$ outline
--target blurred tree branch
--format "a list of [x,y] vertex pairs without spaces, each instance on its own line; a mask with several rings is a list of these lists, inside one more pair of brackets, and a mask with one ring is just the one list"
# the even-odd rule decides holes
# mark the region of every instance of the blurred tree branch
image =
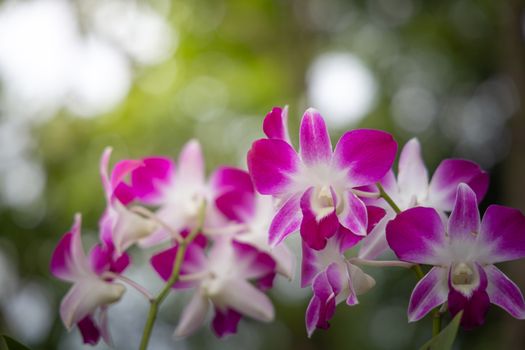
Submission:
[[[525,7],[525,1],[521,0],[501,1],[501,36],[502,70],[513,80],[519,101],[518,109],[510,122],[512,137],[511,149],[503,168],[503,199],[506,205],[518,208],[525,213],[525,108],[523,104],[525,100],[525,43],[522,28],[522,24]],[[498,338],[503,340],[502,348],[508,349],[515,348],[523,348],[525,344],[525,335],[523,322],[507,316],[502,329],[502,335]],[[510,266],[509,271],[517,284],[523,288],[525,284],[525,260]]]

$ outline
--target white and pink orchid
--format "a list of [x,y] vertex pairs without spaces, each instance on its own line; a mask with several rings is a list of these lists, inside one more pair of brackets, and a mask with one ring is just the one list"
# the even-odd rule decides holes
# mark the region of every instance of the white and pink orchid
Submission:
[[286,125],[286,110],[273,109],[265,119],[263,127],[268,138],[255,141],[250,150],[247,157],[249,171],[253,179],[255,187],[259,193],[273,196],[280,201],[281,205],[270,226],[269,239],[270,243],[275,246],[292,233],[300,228],[302,239],[313,249],[321,249],[325,247],[327,240],[335,234],[340,226],[357,235],[363,236],[367,234],[368,219],[366,205],[352,190],[356,188],[376,183],[388,172],[395,157],[397,146],[391,135],[382,131],[365,129],[349,131],[343,135],[333,150],[328,132],[324,120],[316,110],[308,108],[303,117],[300,128],[300,153],[296,152],[290,143]]
[[[214,241],[210,250],[206,254],[207,242],[204,236],[200,236],[188,247],[183,262],[180,281],[174,284],[173,288],[195,288],[192,298],[184,310],[175,332],[176,337],[184,337],[189,335],[201,326],[208,312],[211,303],[214,307],[215,314],[212,324],[213,331],[220,337],[236,332],[237,326],[242,314],[265,323],[274,319],[274,311],[272,303],[263,291],[271,287],[275,276],[275,261],[267,254],[258,250],[250,245],[225,237],[218,238]],[[151,260],[151,264],[160,276],[166,281],[171,276],[176,255],[179,248],[175,246],[154,256]],[[258,285],[253,285],[250,281],[255,281]]]
[[63,280],[74,284],[63,299],[60,308],[60,316],[66,328],[70,330],[76,325],[81,332],[84,342],[92,345],[98,343],[101,336],[109,345],[111,341],[107,326],[107,306],[118,301],[125,292],[125,287],[121,284],[113,281],[113,276],[122,272],[129,264],[129,257],[125,254],[115,261],[112,255],[103,246],[97,245],[91,251],[89,257],[85,255],[81,240],[81,216],[77,213],[72,229],[63,236],[52,255],[50,269],[53,275]]
[[292,253],[284,243],[272,248],[268,243],[268,234],[270,225],[275,214],[275,205],[271,196],[262,196],[255,192],[250,176],[245,170],[229,167],[220,167],[213,174],[210,181],[214,190],[212,202],[219,213],[228,220],[220,222],[214,227],[209,227],[208,232],[223,232],[231,235],[236,241],[251,245],[256,248],[269,254],[276,262],[278,272],[289,279],[293,278],[295,266],[295,258]]
[[496,304],[516,318],[525,319],[525,301],[519,288],[493,264],[525,257],[525,217],[516,209],[495,205],[489,206],[481,221],[477,205],[476,193],[467,184],[459,184],[457,191],[457,196],[450,218],[445,223],[439,213],[433,208],[418,207],[409,209],[399,215],[387,225],[387,238],[390,246],[401,260],[434,266],[416,286],[410,299],[408,314],[410,321],[418,321],[432,309],[448,301],[448,308],[453,315],[463,309],[462,325],[466,328],[472,328],[483,323],[490,303]]
[[[461,183],[466,183],[475,191],[478,201],[482,200],[487,190],[489,181],[488,174],[473,162],[461,159],[445,159],[437,167],[430,181],[427,169],[422,159],[420,142],[414,137],[404,145],[399,158],[397,179],[391,169],[380,182],[387,193],[394,201],[401,211],[417,206],[433,207],[443,216],[453,208],[457,186]],[[389,249],[385,234],[386,224],[397,215],[388,203],[382,199],[365,199],[366,203],[381,207],[386,210],[386,216],[362,242],[358,257],[366,259],[375,259]],[[374,186],[363,189],[371,193],[377,192],[377,188]]]
[[133,244],[148,237],[158,226],[156,222],[142,216],[128,209],[127,205],[131,203],[136,197],[133,189],[125,182],[126,178],[130,176],[135,169],[143,167],[142,162],[134,160],[123,160],[116,163],[110,175],[108,173],[109,160],[112,152],[112,148],[106,148],[102,156],[100,164],[100,173],[106,199],[107,207],[99,222],[100,230],[100,237],[102,242],[113,251],[116,258],[120,256]]

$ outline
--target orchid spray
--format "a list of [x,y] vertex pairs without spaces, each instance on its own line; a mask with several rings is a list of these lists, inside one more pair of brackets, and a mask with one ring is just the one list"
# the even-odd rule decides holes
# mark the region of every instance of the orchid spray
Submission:
[[[525,302],[520,289],[494,264],[525,257],[525,216],[516,209],[492,204],[481,217],[478,206],[488,189],[488,174],[473,162],[461,159],[443,159],[430,180],[421,155],[421,146],[417,139],[410,140],[401,150],[397,175],[392,171],[398,145],[390,133],[378,130],[362,129],[346,131],[333,148],[324,118],[312,107],[305,112],[300,125],[298,151],[292,144],[287,125],[288,108],[274,107],[263,121],[264,138],[255,141],[247,153],[247,170],[223,165],[206,176],[201,146],[197,140],[191,140],[183,147],[177,161],[164,157],[119,160],[108,172],[111,149],[103,151],[100,170],[107,205],[99,222],[99,241],[85,254],[81,238],[81,216],[77,213],[72,227],[60,240],[52,256],[50,269],[54,276],[73,285],[60,306],[60,316],[67,330],[78,328],[85,343],[95,345],[102,339],[111,345],[108,318],[110,306],[120,301],[127,288],[135,288],[150,305],[139,349],[147,349],[159,309],[172,291],[192,290],[174,330],[175,339],[189,336],[204,324],[209,313],[213,313],[210,326],[218,338],[234,334],[243,317],[270,323],[276,315],[268,293],[278,275],[293,280],[296,265],[300,266],[301,287],[311,289],[312,296],[305,310],[306,335],[310,338],[316,329],[327,329],[339,303],[356,306],[361,296],[372,288],[382,288],[364,267],[413,269],[418,277],[408,304],[408,322],[415,322],[432,312],[434,341],[440,337],[442,315],[447,312],[462,318],[458,323],[466,329],[482,326],[490,303],[497,305],[516,318],[525,319]],[[132,246],[149,249],[151,271],[166,283],[156,294],[124,275],[133,262],[129,252]],[[294,232],[299,232],[301,257],[299,263],[285,241]],[[387,254],[398,259],[386,260]]]

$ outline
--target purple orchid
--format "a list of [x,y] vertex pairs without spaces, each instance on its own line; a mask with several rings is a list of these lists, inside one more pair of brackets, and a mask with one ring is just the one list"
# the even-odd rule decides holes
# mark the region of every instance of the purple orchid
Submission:
[[74,284],[63,300],[60,309],[60,316],[66,328],[70,331],[75,324],[79,329],[85,343],[95,345],[101,337],[110,345],[111,341],[107,326],[107,306],[118,301],[125,292],[125,288],[122,284],[113,282],[113,277],[121,273],[129,264],[129,257],[125,254],[115,261],[112,253],[103,246],[97,245],[91,251],[88,259],[85,255],[81,240],[81,215],[77,214],[71,230],[64,235],[56,247],[51,259],[50,270],[55,277]]
[[270,225],[275,213],[275,207],[271,196],[262,196],[255,192],[250,175],[244,170],[228,167],[222,167],[217,169],[211,177],[210,181],[214,189],[213,202],[219,213],[228,220],[222,222],[218,220],[213,226],[204,230],[206,234],[216,232],[230,233],[236,241],[251,245],[258,249],[267,253],[274,259],[277,265],[277,272],[292,280],[295,266],[294,256],[285,244],[272,248],[268,243],[268,234]]
[[131,203],[136,197],[132,188],[124,181],[134,170],[143,166],[140,161],[132,160],[123,160],[118,162],[114,167],[110,175],[108,175],[108,167],[112,149],[106,148],[101,159],[100,166],[100,173],[105,194],[107,205],[106,209],[99,223],[100,229],[100,237],[107,250],[113,252],[116,258],[120,257],[131,245],[143,239],[152,233],[158,225],[156,223],[137,214],[128,209],[127,205]]
[[[184,310],[175,332],[176,337],[184,337],[189,335],[201,326],[209,310],[210,303],[214,305],[215,315],[211,326],[219,338],[236,332],[238,323],[243,315],[265,322],[273,321],[274,315],[274,309],[270,300],[262,291],[271,287],[275,274],[276,262],[268,255],[247,244],[232,240],[226,237],[218,237],[213,244],[207,256],[205,252],[207,243],[204,236],[198,236],[196,240],[188,246],[182,266],[180,279],[172,288],[196,288],[190,301]],[[178,249],[177,245],[152,257],[151,262],[153,267],[164,280],[168,280],[171,274]],[[251,284],[252,279],[257,282],[257,287]]]
[[264,120],[263,128],[268,138],[255,141],[247,156],[248,167],[257,191],[262,194],[272,195],[280,201],[281,205],[270,226],[269,237],[270,244],[275,246],[292,233],[300,228],[302,238],[311,248],[319,250],[325,247],[328,238],[332,237],[341,226],[357,235],[366,236],[368,223],[367,209],[363,201],[354,194],[353,189],[372,184],[380,180],[390,168],[395,157],[397,146],[391,135],[382,131],[365,129],[349,131],[342,136],[333,151],[329,135],[324,120],[316,110],[308,108],[303,117],[300,128],[300,153],[296,152],[290,143],[286,125],[286,110],[274,108]]
[[525,257],[525,217],[518,210],[497,205],[489,206],[481,221],[477,205],[476,193],[467,184],[459,184],[457,191],[456,201],[447,223],[434,208],[417,207],[404,211],[388,224],[386,233],[389,245],[400,259],[408,262],[433,265],[434,266],[416,286],[410,300],[408,312],[409,321],[418,321],[432,309],[448,301],[449,310],[453,315],[464,309],[462,325],[468,329],[481,325],[484,321],[490,303],[498,305],[516,318],[525,319],[525,304],[523,296],[518,287],[493,264]]
[[312,284],[313,295],[306,311],[306,325],[308,336],[312,335],[316,328],[325,329],[329,327],[329,321],[334,314],[336,305],[345,300],[348,306],[352,306],[358,303],[357,296],[366,292],[375,285],[375,280],[364,272],[358,267],[350,263],[343,254],[355,245],[363,238],[348,232],[339,231],[337,234],[328,239],[325,248],[321,251],[313,249],[303,242],[303,252],[301,282],[302,288]]
[[[457,186],[461,183],[465,183],[473,189],[479,204],[487,191],[489,180],[488,174],[473,162],[461,159],[445,159],[438,165],[429,183],[428,172],[424,164],[421,154],[421,147],[418,139],[414,138],[405,144],[400,154],[397,180],[391,170],[381,181],[384,189],[402,211],[417,206],[433,207],[443,215],[453,209]],[[365,203],[375,205],[384,208],[387,213],[385,217],[368,236],[363,239],[359,253],[359,257],[367,259],[374,259],[389,249],[385,234],[385,229],[388,221],[394,218],[396,214],[390,206],[382,199],[374,200],[367,199]],[[376,187],[364,189],[373,192],[377,192]]]
[[144,246],[152,246],[174,238],[172,233],[178,233],[186,229],[192,228],[197,222],[198,215],[204,203],[209,201],[211,191],[205,179],[204,160],[200,144],[195,140],[191,140],[182,149],[177,164],[168,158],[160,157],[145,158],[141,160],[143,166],[134,169],[131,176],[133,190],[140,202],[160,207],[156,212],[156,216],[171,228],[171,233],[164,227],[160,227],[150,236],[140,242]]

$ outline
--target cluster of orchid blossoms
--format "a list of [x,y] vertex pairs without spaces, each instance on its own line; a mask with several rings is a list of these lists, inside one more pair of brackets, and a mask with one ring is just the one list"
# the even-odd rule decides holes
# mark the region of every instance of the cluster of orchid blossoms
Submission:
[[[432,311],[438,320],[447,310],[453,315],[462,311],[461,325],[467,329],[482,325],[490,303],[496,304],[516,318],[525,319],[525,302],[519,288],[493,264],[525,257],[525,217],[518,210],[496,205],[489,206],[481,220],[478,207],[488,188],[488,175],[475,163],[457,158],[441,161],[430,181],[417,139],[410,140],[401,150],[396,177],[392,169],[397,152],[397,144],[391,135],[383,131],[362,129],[345,132],[333,149],[324,120],[316,110],[308,109],[301,120],[298,151],[292,146],[287,127],[287,108],[274,108],[264,119],[263,128],[266,138],[255,141],[247,155],[247,171],[231,167],[219,167],[206,180],[202,150],[195,139],[185,145],[177,161],[162,157],[118,161],[109,173],[110,148],[103,153],[100,169],[107,206],[99,222],[100,240],[86,256],[81,243],[81,216],[77,214],[72,229],[63,236],[52,256],[51,273],[73,285],[61,303],[60,316],[67,329],[78,327],[86,344],[96,344],[101,337],[109,344],[107,309],[122,298],[127,285],[144,294],[151,304],[140,348],[146,349],[160,304],[171,291],[192,290],[175,330],[175,337],[186,337],[203,325],[211,308],[213,312],[211,326],[218,338],[234,333],[242,316],[269,323],[275,317],[272,303],[266,294],[277,274],[293,279],[295,269],[295,258],[283,240],[299,230],[302,247],[300,286],[313,290],[306,312],[306,328],[309,337],[317,328],[326,329],[337,305],[343,301],[350,306],[358,304],[358,297],[374,287],[375,279],[363,270],[364,266],[413,268],[418,274],[418,281],[409,300],[408,321],[417,321]],[[167,284],[156,296],[124,275],[131,261],[128,251],[134,245],[156,251],[150,259],[151,267]],[[395,255],[399,260],[384,260]]]

